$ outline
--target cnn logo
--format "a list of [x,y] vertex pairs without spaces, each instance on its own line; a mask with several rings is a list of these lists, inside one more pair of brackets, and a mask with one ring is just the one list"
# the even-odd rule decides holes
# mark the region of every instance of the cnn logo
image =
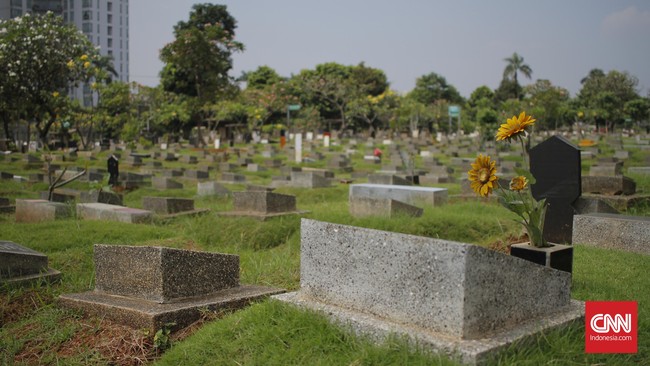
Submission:
[[595,332],[603,334],[604,333],[610,333],[611,330],[615,333],[619,333],[621,329],[626,333],[631,333],[632,329],[632,314],[626,314],[623,316],[620,314],[615,314],[613,317],[609,314],[595,314],[591,319],[590,323],[591,329]]
[[585,353],[637,353],[637,321],[638,309],[637,302],[627,301],[610,301],[606,302],[588,301],[585,305]]

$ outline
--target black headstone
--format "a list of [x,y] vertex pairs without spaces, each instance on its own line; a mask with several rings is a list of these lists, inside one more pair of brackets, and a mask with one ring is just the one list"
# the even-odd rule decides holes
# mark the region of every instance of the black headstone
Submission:
[[581,195],[581,162],[580,149],[562,136],[552,136],[530,150],[530,158],[531,174],[535,177],[536,183],[531,186],[533,197],[538,200],[546,198],[548,205],[543,233],[546,240],[555,243],[572,243],[572,234],[573,216],[575,212],[573,204]]

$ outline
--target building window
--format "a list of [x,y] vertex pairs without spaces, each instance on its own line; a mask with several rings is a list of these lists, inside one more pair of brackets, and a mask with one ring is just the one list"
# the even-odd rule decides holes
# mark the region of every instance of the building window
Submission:
[[68,13],[66,12],[64,12],[63,16],[64,22],[68,23],[66,22],[68,22]]
[[22,7],[22,0],[11,0],[10,3],[11,6],[14,7]]
[[20,9],[16,9],[12,8],[11,11],[11,16],[12,18],[16,17],[20,17],[22,14],[22,10]]
[[112,2],[108,1],[110,2],[107,2],[107,11],[112,12]]
[[93,36],[88,34],[87,36],[90,42],[92,43],[93,41]]
[[74,13],[72,10],[69,14],[69,22],[73,23],[75,20]]
[[108,24],[112,24],[112,14],[107,14],[107,22]]
[[113,40],[112,38],[108,38],[108,45],[107,43],[108,48],[112,48],[113,46]]
[[100,24],[97,24],[97,33],[100,34],[101,34],[100,29]]
[[85,10],[87,11],[83,11],[83,20],[92,20],[92,11],[91,11]]
[[69,0],[69,8],[72,9],[74,8],[74,0]]
[[107,53],[110,57],[111,56],[113,55],[113,51],[112,50],[108,50]]
[[113,32],[113,28],[112,26],[108,26],[107,29],[107,34],[108,36],[112,36]]
[[82,25],[82,32],[88,34],[88,33],[92,33],[93,29],[92,27],[92,23],[86,22],[85,21]]
[[82,7],[85,8],[91,8],[92,6],[92,0],[82,0]]

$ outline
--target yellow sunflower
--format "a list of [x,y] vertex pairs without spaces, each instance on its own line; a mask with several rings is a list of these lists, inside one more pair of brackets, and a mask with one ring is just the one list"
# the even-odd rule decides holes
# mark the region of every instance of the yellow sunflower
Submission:
[[510,183],[510,189],[514,191],[520,191],[524,190],[527,186],[528,184],[528,180],[523,176],[517,176],[512,179]]
[[471,164],[472,168],[468,173],[468,176],[471,183],[471,188],[478,194],[484,197],[488,196],[496,186],[496,182],[497,178],[496,173],[496,161],[491,160],[489,156],[478,155],[474,163]]
[[516,115],[509,119],[507,119],[507,123],[501,125],[496,135],[496,140],[509,140],[515,137],[524,132],[527,127],[534,124],[534,122],[537,120],[532,118],[532,116],[526,116],[526,112],[521,112],[518,118]]

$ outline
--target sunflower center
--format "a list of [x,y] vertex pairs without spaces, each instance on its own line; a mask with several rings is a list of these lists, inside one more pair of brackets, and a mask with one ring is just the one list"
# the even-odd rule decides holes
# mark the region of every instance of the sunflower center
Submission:
[[483,183],[487,183],[489,180],[490,175],[488,170],[485,168],[481,168],[483,169],[480,169],[478,176],[480,182]]

